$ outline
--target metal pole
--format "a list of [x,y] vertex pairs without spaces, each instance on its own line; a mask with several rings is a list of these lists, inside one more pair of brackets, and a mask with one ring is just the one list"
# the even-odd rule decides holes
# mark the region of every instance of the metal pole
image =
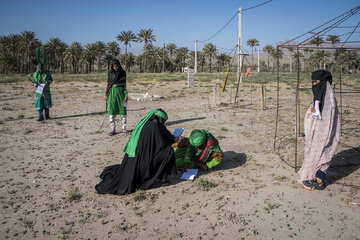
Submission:
[[[237,102],[237,99],[239,87],[240,82],[238,80],[237,85],[234,101],[234,107]],[[244,56],[246,55],[242,55],[242,58],[246,57]],[[240,74],[242,71],[242,69],[240,69]]]
[[195,37],[195,61],[194,68],[194,72],[197,73],[197,40]]
[[162,68],[162,72],[165,72],[165,44],[164,42],[163,53],[163,59]]
[[260,49],[258,49],[258,66],[257,69],[259,73],[260,71]]
[[[299,135],[300,113],[299,94],[300,75],[300,70],[298,66],[297,73],[297,78],[296,95],[296,116],[296,121],[295,138],[295,165],[294,163],[295,173],[297,170],[297,155],[298,139]],[[298,49],[297,47],[297,51],[298,53]]]
[[342,66],[344,65],[340,64],[340,76],[339,80],[340,86],[340,124],[342,124],[342,115],[343,111],[342,106]]
[[242,51],[242,10],[243,9],[239,8],[238,17],[238,59],[237,76],[237,82],[242,82],[242,76],[241,72],[242,64],[242,57],[241,59]]

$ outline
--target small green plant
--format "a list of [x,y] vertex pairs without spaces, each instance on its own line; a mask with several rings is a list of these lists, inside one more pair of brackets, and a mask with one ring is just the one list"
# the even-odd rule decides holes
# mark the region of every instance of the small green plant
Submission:
[[199,178],[195,180],[195,184],[202,190],[208,191],[209,189],[217,186],[216,184],[202,178]]
[[12,111],[13,109],[9,107],[6,106],[1,109],[7,111]]
[[74,189],[76,190],[70,190],[68,193],[67,200],[70,201],[75,201],[80,200],[82,196],[81,195],[78,191],[78,189]]
[[27,134],[31,134],[29,133],[34,132],[30,129],[26,129],[24,133]]
[[64,124],[60,121],[56,121],[55,124],[59,126],[63,125]]
[[136,202],[142,201],[146,199],[146,197],[147,199],[146,194],[144,190],[137,190],[134,195],[133,200]]
[[238,123],[237,126],[245,126],[241,123]]
[[226,137],[221,135],[220,135],[216,138],[219,140],[224,139]]
[[225,127],[221,127],[221,131],[225,131],[225,132],[229,130]]

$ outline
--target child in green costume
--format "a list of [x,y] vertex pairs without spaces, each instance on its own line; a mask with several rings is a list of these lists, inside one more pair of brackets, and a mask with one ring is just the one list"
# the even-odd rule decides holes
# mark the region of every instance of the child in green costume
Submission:
[[219,164],[224,158],[224,154],[220,147],[218,142],[216,138],[209,132],[205,130],[199,129],[194,129],[190,135],[189,139],[183,137],[179,143],[173,144],[173,148],[175,153],[176,163],[176,168],[182,168],[184,172],[189,168],[199,168],[203,170],[207,170]]
[[45,119],[50,119],[49,110],[49,109],[52,105],[52,101],[51,97],[50,86],[53,80],[50,71],[45,69],[46,59],[46,50],[44,47],[42,50],[42,56],[43,54],[42,63],[40,60],[40,50],[38,47],[36,50],[36,56],[38,64],[37,66],[37,70],[35,73],[28,75],[33,77],[32,81],[37,90],[39,86],[43,86],[43,88],[42,92],[40,91],[36,91],[35,94],[35,109],[38,110],[38,117],[37,121],[43,121],[44,119],[43,111],[45,111]]

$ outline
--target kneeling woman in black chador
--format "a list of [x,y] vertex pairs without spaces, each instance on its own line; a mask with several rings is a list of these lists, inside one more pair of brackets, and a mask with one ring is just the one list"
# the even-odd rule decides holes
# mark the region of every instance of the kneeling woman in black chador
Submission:
[[112,194],[121,195],[131,193],[138,189],[148,189],[157,179],[165,183],[168,175],[176,175],[175,154],[171,146],[175,140],[173,135],[169,132],[164,124],[168,118],[166,112],[161,109],[157,109],[149,112],[135,127],[124,149],[125,155],[123,159],[122,164],[106,167],[100,176],[102,181],[94,187],[99,194]]

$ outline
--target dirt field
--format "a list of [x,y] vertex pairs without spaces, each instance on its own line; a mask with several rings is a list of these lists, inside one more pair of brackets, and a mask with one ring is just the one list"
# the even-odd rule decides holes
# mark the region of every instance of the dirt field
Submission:
[[[128,139],[128,135],[120,134],[111,137],[106,134],[110,131],[108,117],[103,128],[99,130],[104,117],[105,104],[104,95],[105,82],[59,81],[63,76],[55,74],[52,86],[53,106],[50,112],[52,120],[40,123],[36,121],[37,114],[34,108],[34,89],[29,82],[16,80],[0,84],[1,178],[1,219],[0,232],[3,239],[196,239],[360,239],[360,135],[359,94],[350,94],[343,97],[344,119],[340,144],[328,175],[331,182],[324,191],[307,191],[297,183],[298,175],[276,155],[273,147],[276,111],[276,92],[275,83],[268,84],[265,91],[266,111],[259,111],[259,85],[241,85],[239,95],[239,105],[235,107],[228,103],[234,98],[235,89],[233,85],[220,97],[220,81],[215,77],[210,81],[195,81],[195,86],[188,89],[185,80],[178,81],[156,80],[133,81],[128,84],[129,93],[139,93],[160,94],[165,100],[155,101],[142,101],[130,100],[128,108],[128,129],[132,129],[141,118],[151,109],[162,108],[169,114],[168,128],[171,132],[177,127],[185,127],[185,137],[195,128],[207,129],[217,137],[225,154],[224,162],[209,172],[200,172],[198,179],[192,182],[173,179],[166,185],[124,196],[98,195],[93,187],[100,181],[99,176],[104,167],[120,163],[124,154],[122,150]],[[281,91],[279,130],[279,141],[276,146],[280,154],[288,163],[293,164],[294,146],[294,88],[282,82]],[[302,91],[302,114],[311,101],[311,94]]]

